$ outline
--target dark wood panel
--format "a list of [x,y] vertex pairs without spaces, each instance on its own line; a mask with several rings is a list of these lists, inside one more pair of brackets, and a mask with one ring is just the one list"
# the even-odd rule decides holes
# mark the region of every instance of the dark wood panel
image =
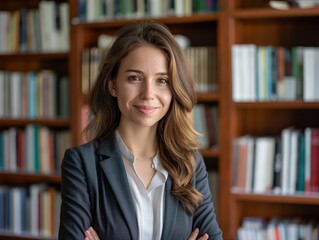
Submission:
[[69,69],[68,68],[68,61],[69,53],[62,52],[64,53],[42,53],[38,54],[34,53],[19,54],[21,53],[3,54],[0,55],[0,70],[13,71],[39,71],[45,69],[51,69],[61,74],[67,74]]
[[276,108],[272,109],[246,109],[237,110],[237,113],[232,121],[236,122],[238,130],[238,135],[250,134],[254,136],[267,135],[280,135],[281,129],[288,127],[294,127],[298,129],[303,130],[307,127],[319,127],[319,111],[312,109],[280,109]]
[[59,185],[61,183],[61,179],[59,174],[58,173],[52,174],[40,174],[29,172],[10,172],[0,171],[0,182],[1,184],[5,184],[14,185],[14,184],[21,185],[26,185],[36,183],[45,182]]
[[314,205],[318,205],[319,207],[319,193],[308,193],[295,195],[291,195],[269,194],[262,194],[244,193],[238,192],[232,194],[235,199],[239,201],[246,202],[244,201],[251,202],[257,202],[272,203],[289,204]]
[[314,32],[319,32],[319,13],[318,16],[291,17],[283,18],[274,18],[276,17],[268,18],[242,19],[236,21],[235,43],[238,44],[248,43],[260,45],[285,46],[319,46],[319,38],[313,36]]
[[3,127],[20,127],[24,126],[28,124],[43,125],[56,128],[65,128],[70,126],[70,120],[68,119],[18,119],[4,118],[0,118],[0,126]]

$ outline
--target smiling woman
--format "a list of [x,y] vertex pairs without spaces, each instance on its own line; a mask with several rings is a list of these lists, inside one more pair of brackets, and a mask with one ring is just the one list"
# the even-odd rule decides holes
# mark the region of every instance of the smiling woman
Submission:
[[195,90],[183,51],[165,26],[155,23],[144,23],[123,28],[102,60],[99,74],[89,96],[89,104],[94,117],[85,130],[93,139],[86,144],[67,150],[62,165],[62,200],[59,239],[86,239],[90,240],[105,239],[191,239],[222,239],[222,234],[217,222],[209,189],[206,168],[202,157],[198,151],[199,145],[196,139],[197,134],[188,119],[188,115],[196,102]]
[[168,62],[163,52],[155,47],[149,46],[142,46],[135,49],[126,56],[121,63],[116,78],[109,82],[109,90],[112,95],[116,97],[121,114],[121,119],[119,127],[120,133],[122,128],[123,127],[132,129],[135,131],[143,131],[144,127],[151,127],[146,131],[151,131],[155,134],[158,122],[164,117],[168,110],[172,99],[172,94],[169,86],[168,75]]

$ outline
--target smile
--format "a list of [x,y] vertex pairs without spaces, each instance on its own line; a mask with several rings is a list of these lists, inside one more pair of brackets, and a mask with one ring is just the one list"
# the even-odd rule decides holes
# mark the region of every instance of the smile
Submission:
[[156,112],[157,107],[145,106],[135,106],[139,112],[143,113],[144,114],[150,114],[154,112],[155,110]]

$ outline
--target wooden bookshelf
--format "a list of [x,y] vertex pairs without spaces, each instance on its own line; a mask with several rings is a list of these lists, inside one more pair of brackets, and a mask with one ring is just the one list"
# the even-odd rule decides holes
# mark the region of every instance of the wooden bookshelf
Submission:
[[[16,50],[10,49],[1,49],[0,54],[0,71],[8,73],[15,72],[26,74],[29,72],[39,73],[43,70],[52,70],[60,81],[60,77],[69,75],[69,50],[53,50],[47,51],[43,49],[34,50],[28,45],[27,50],[21,50],[21,40],[12,38],[7,41],[18,41],[19,46]],[[39,117],[40,115],[33,117],[29,117],[29,108],[26,113],[22,113],[24,117],[13,117],[8,112],[0,116],[0,129],[1,133],[6,130],[13,128],[21,130],[25,130],[27,126],[40,126],[51,130],[62,131],[68,131],[71,127],[71,121],[69,117],[61,117],[55,112],[54,116],[46,117]],[[41,184],[45,184],[56,189],[60,188],[61,179],[59,172],[51,172],[47,174],[24,170],[10,171],[4,168],[0,170],[0,186],[10,189],[16,187],[22,187],[28,189],[32,185]],[[14,0],[10,1],[0,1],[0,11],[7,11],[11,14],[21,10],[22,8],[28,11],[39,9],[39,4],[41,0]],[[28,232],[24,232],[18,234],[8,229],[0,229],[0,239],[19,239],[23,240],[46,239],[52,239],[57,238],[54,236],[49,237],[40,235],[33,235]],[[55,2],[60,4],[69,2],[67,0],[56,0]],[[2,219],[4,214],[1,209]],[[4,36],[0,37],[2,42]],[[22,104],[25,104],[25,97],[24,99]],[[27,96],[28,102],[30,95]],[[39,32],[40,28],[35,30]],[[73,84],[70,84],[70,89]],[[24,155],[24,160],[27,158]],[[2,198],[5,195],[1,194]],[[3,93],[1,88],[1,93]],[[2,193],[4,192],[2,188]]]
[[[229,42],[227,48],[229,49],[236,44],[254,44],[258,46],[282,46],[286,47],[301,46],[310,46],[319,47],[319,42],[315,33],[319,31],[319,9],[301,9],[295,8],[287,10],[279,10],[271,9],[266,0],[254,1],[241,0],[229,1],[227,14],[229,35],[228,36]],[[230,119],[229,125],[230,129],[228,140],[229,153],[233,151],[231,144],[237,137],[249,134],[253,136],[273,136],[280,135],[280,131],[285,128],[292,126],[301,130],[307,127],[318,127],[319,111],[319,103],[315,101],[311,102],[306,102],[301,100],[291,101],[269,101],[235,102],[231,100],[229,109]],[[241,222],[244,217],[261,217],[267,221],[274,217],[281,218],[294,218],[309,219],[313,218],[318,220],[319,202],[319,197],[318,193],[308,193],[289,195],[284,195],[268,193],[258,194],[235,191],[230,194],[230,213],[228,217],[229,227],[227,231],[227,239],[231,239],[236,236],[237,229],[241,226]],[[227,160],[230,164],[232,160],[230,156]],[[230,84],[232,81],[231,76],[228,76]],[[231,66],[231,61],[227,63]]]

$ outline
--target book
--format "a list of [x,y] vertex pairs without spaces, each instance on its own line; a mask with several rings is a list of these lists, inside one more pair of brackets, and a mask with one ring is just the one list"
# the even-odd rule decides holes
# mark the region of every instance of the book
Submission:
[[282,180],[281,180],[282,194],[288,194],[289,192],[289,185],[290,173],[289,169],[291,156],[291,136],[293,129],[292,127],[288,127],[290,128],[286,128],[281,131],[281,138],[282,144],[281,142],[282,150]]
[[319,1],[317,0],[270,0],[269,3],[270,7],[280,10],[287,10],[291,8],[311,8],[318,7],[319,5]]
[[294,130],[291,134],[291,153],[289,162],[289,168],[288,170],[290,174],[289,173],[288,192],[290,194],[294,194],[296,193],[297,179],[297,171],[298,167],[297,165],[299,156],[299,152],[300,146],[298,145],[299,143],[300,133],[298,130]]
[[31,234],[36,235],[38,235],[40,231],[39,223],[40,221],[40,212],[39,214],[40,208],[39,210],[40,202],[39,204],[40,198],[40,193],[46,190],[47,189],[47,185],[43,183],[36,183],[38,184],[33,184],[29,186],[31,209],[30,213],[31,211],[30,220],[29,218],[30,224]]
[[310,184],[310,191],[313,192],[319,192],[319,129],[314,129],[314,127],[311,131],[311,161],[310,159],[311,163]]
[[198,131],[201,135],[201,136],[197,138],[201,146],[199,146],[203,149],[209,148],[209,140],[208,135],[207,124],[205,114],[205,108],[204,104],[196,104],[193,110],[194,127],[196,131]]
[[273,176],[274,172],[273,169],[274,169],[273,165],[275,153],[275,141],[273,137],[257,137],[255,141],[256,146],[255,147],[255,159],[254,172],[253,187],[253,191],[257,193],[268,192],[272,190]]
[[233,165],[232,163],[233,169],[233,189],[242,191],[251,192],[253,188],[254,170],[255,159],[254,152],[255,140],[251,135],[246,135],[236,139],[233,144]]
[[305,190],[305,135],[303,134],[301,134],[299,138],[299,144],[298,142],[299,148],[299,155],[297,164],[298,168],[297,173],[297,178],[296,191],[299,192],[304,192]]
[[312,169],[311,162],[311,131],[312,131],[310,127],[307,127],[305,130],[304,135],[305,133],[305,192],[310,192],[311,190],[311,183],[310,185],[311,177],[311,167]]
[[283,162],[282,155],[282,142],[281,137],[276,137],[275,140],[275,150],[274,165],[274,169],[273,188],[273,192],[276,194],[280,194],[282,190],[282,180],[281,182],[282,176],[282,166],[283,168],[282,160]]

